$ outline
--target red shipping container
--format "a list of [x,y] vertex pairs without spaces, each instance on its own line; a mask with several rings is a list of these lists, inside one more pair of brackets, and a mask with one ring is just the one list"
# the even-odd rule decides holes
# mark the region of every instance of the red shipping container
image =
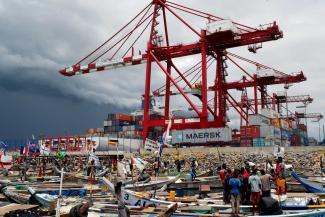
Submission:
[[300,136],[298,135],[292,135],[291,140],[291,145],[294,146],[300,146]]
[[298,124],[297,127],[297,128],[302,130],[305,131],[306,131],[306,125],[302,124]]
[[242,138],[256,138],[260,137],[260,128],[257,126],[242,126],[240,129],[240,133]]
[[124,114],[116,114],[115,117],[117,120],[126,121],[130,122],[133,121],[133,116],[128,115]]
[[241,139],[240,142],[240,147],[251,147],[252,145],[252,139]]

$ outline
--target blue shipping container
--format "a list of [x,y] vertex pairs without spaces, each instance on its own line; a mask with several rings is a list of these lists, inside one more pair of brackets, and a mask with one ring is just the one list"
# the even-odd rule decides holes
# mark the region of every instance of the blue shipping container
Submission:
[[253,141],[253,146],[256,147],[264,147],[265,145],[265,138],[254,138]]

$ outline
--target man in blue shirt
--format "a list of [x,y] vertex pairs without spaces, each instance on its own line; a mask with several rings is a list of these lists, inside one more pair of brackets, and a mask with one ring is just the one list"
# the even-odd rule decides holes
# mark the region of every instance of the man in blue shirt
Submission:
[[236,169],[232,178],[230,178],[229,182],[231,198],[232,212],[234,215],[239,214],[240,206],[240,190],[241,182],[239,178],[238,179],[239,174],[239,170]]

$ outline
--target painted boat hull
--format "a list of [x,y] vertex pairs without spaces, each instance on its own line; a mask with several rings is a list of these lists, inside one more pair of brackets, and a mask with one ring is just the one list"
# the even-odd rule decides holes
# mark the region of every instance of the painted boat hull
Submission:
[[325,193],[325,189],[324,189],[323,185],[316,182],[314,182],[306,178],[300,177],[299,175],[294,172],[293,172],[290,174],[310,192],[315,193]]
[[161,189],[163,186],[167,185],[167,186],[172,184],[176,182],[179,178],[179,176],[175,176],[177,177],[170,178],[169,180],[165,180],[156,182],[153,180],[151,182],[147,183],[137,184],[135,182],[134,186],[133,184],[130,184],[123,187],[126,189],[127,189],[139,192],[142,191],[148,191]]

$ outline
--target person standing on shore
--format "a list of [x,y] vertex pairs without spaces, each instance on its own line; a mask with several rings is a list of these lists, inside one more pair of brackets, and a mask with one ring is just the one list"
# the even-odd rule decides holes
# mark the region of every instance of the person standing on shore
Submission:
[[244,197],[243,202],[244,203],[249,203],[251,194],[251,190],[249,185],[248,182],[249,178],[251,174],[250,175],[250,170],[249,166],[245,168],[243,175],[243,190],[244,194],[243,199]]
[[229,179],[230,192],[231,198],[232,214],[236,215],[239,214],[240,208],[240,190],[241,182],[239,178],[238,179],[239,173],[239,171],[235,169],[233,177]]
[[277,161],[276,162],[276,167],[275,172],[277,177],[284,176],[285,170],[285,164],[283,163],[283,159],[282,157],[278,157]]
[[222,167],[220,171],[219,170],[219,174],[221,181],[223,189],[223,201],[226,202],[226,184],[225,180],[226,172],[226,168],[227,168],[225,163],[221,165],[223,166]]
[[155,159],[154,164],[153,162],[154,172],[154,176],[157,177],[159,173],[159,164],[158,159]]
[[[277,191],[277,195],[278,194],[284,190],[283,187],[283,181],[285,184],[285,175],[284,177],[285,171],[285,163],[284,165],[282,157],[278,157],[277,161],[276,159],[275,177],[275,182]],[[278,185],[280,184],[281,186]]]
[[255,211],[258,209],[258,205],[260,201],[261,187],[261,180],[257,174],[257,169],[254,169],[251,176],[249,178],[248,183],[251,187],[251,200],[253,208],[253,215],[255,215]]
[[260,177],[262,186],[262,197],[269,197],[271,196],[270,187],[270,181],[272,180],[272,176],[270,174],[266,174],[265,170],[263,169],[262,168],[261,173],[262,176]]
[[196,173],[196,169],[198,165],[197,161],[194,159],[193,159],[191,163],[191,171],[192,181],[194,181],[197,175]]
[[229,182],[232,177],[232,170],[229,168],[228,167],[225,177],[225,203],[230,203],[230,189],[231,191],[229,184]]

